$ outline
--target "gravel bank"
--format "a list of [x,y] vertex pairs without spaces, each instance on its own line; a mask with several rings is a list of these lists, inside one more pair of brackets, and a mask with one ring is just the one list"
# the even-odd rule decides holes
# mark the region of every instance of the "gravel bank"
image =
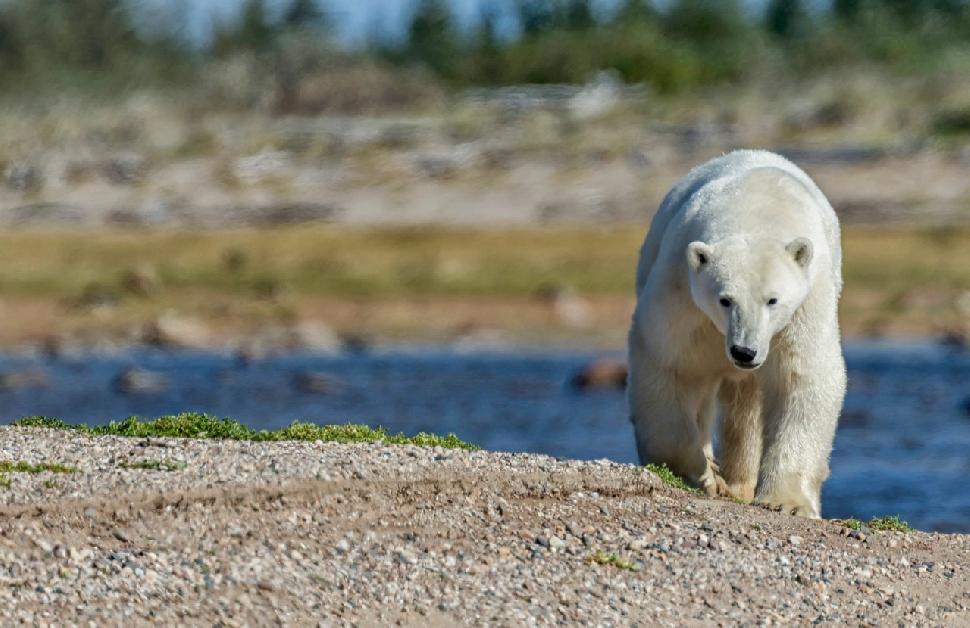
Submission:
[[[970,625],[970,536],[851,532],[832,522],[811,522],[731,502],[697,497],[665,487],[657,478],[625,464],[556,460],[548,457],[398,446],[242,442],[91,437],[57,431],[0,427],[0,460],[73,465],[75,474],[7,473],[10,486],[0,490],[0,622],[238,624],[517,624],[589,623],[611,625],[778,623]],[[164,462],[163,469],[129,467],[141,461]]]

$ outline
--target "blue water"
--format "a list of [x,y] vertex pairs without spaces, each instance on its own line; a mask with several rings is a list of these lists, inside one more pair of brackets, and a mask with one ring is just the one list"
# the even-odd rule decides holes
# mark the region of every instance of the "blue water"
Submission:
[[[322,423],[351,422],[381,425],[392,431],[454,433],[489,450],[540,452],[562,457],[637,461],[623,392],[610,390],[579,392],[566,385],[574,371],[598,355],[578,352],[468,353],[436,349],[349,354],[337,357],[295,354],[242,366],[232,356],[214,353],[138,351],[115,357],[86,356],[82,359],[60,360],[8,355],[0,357],[0,373],[36,369],[47,375],[47,386],[0,392],[0,416],[6,421],[29,414],[55,416],[73,422],[98,423],[131,415],[154,416],[188,410],[231,416],[257,428],[275,428],[298,418]],[[970,418],[965,407],[970,397],[970,352],[925,344],[856,343],[845,348],[851,382],[832,457],[832,474],[823,492],[824,516],[865,518],[896,513],[916,527],[929,530],[970,531]],[[165,375],[171,383],[167,391],[151,394],[123,394],[112,383],[121,370],[136,365]],[[295,383],[298,373],[328,374],[334,380],[329,393],[308,392]]]

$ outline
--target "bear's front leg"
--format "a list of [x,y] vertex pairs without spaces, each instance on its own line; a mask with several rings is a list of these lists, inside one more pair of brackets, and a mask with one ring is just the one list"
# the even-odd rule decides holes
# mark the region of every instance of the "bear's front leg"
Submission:
[[793,514],[813,518],[821,517],[820,496],[821,486],[829,473],[828,462],[845,393],[846,375],[840,348],[837,341],[827,346],[816,346],[814,353],[806,353],[791,361],[786,355],[765,365],[762,378],[765,406],[764,447],[759,473],[756,502]]
[[631,417],[635,432],[638,454],[642,464],[654,463],[665,464],[671,470],[712,496],[728,494],[727,486],[713,462],[706,453],[709,437],[698,423],[698,413],[704,402],[703,396],[695,387],[679,386],[673,377],[662,369],[651,366],[647,360],[637,360],[634,356],[632,360],[628,387]]

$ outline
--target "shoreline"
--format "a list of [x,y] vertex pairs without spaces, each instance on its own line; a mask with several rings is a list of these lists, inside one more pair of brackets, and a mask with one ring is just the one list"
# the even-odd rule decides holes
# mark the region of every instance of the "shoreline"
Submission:
[[38,622],[65,619],[244,623],[280,619],[290,622],[445,624],[464,621],[681,624],[718,622],[904,622],[911,625],[958,624],[970,618],[970,535],[853,531],[831,521],[811,521],[674,489],[638,467],[603,461],[560,460],[545,456],[396,445],[346,445],[324,442],[267,442],[98,436],[34,428],[2,427],[0,433],[3,459],[74,466],[76,473],[9,473],[10,486],[0,492],[0,514],[5,526],[0,617]]
[[[499,334],[472,335],[457,338],[435,337],[425,338],[365,339],[354,336],[341,337],[325,344],[281,342],[252,351],[247,343],[253,340],[251,336],[228,337],[211,344],[161,344],[115,338],[83,339],[53,338],[0,343],[0,357],[45,357],[55,360],[154,352],[219,355],[253,361],[296,355],[345,356],[357,354],[472,353],[523,355],[545,354],[556,355],[583,354],[622,357],[626,350],[625,342],[607,341],[601,338],[578,335],[558,339],[538,338],[530,342]],[[936,347],[963,350],[970,348],[970,339],[952,331],[939,333],[872,335],[843,335],[841,339],[843,347],[872,349],[880,347],[906,349]]]

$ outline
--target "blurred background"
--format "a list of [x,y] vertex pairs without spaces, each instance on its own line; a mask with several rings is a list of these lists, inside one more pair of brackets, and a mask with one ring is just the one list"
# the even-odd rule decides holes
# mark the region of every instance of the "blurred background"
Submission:
[[970,497],[962,480],[970,469],[970,4],[963,0],[45,0],[0,0],[0,418],[45,415],[86,423],[191,410],[231,416],[255,427],[277,427],[294,419],[383,425],[390,430],[452,432],[487,448],[636,461],[623,393],[623,359],[638,246],[663,195],[691,166],[734,148],[755,147],[779,151],[806,169],[827,193],[843,221],[846,288],[841,310],[851,385],[824,499],[827,516],[900,514],[923,529],[970,530]]

